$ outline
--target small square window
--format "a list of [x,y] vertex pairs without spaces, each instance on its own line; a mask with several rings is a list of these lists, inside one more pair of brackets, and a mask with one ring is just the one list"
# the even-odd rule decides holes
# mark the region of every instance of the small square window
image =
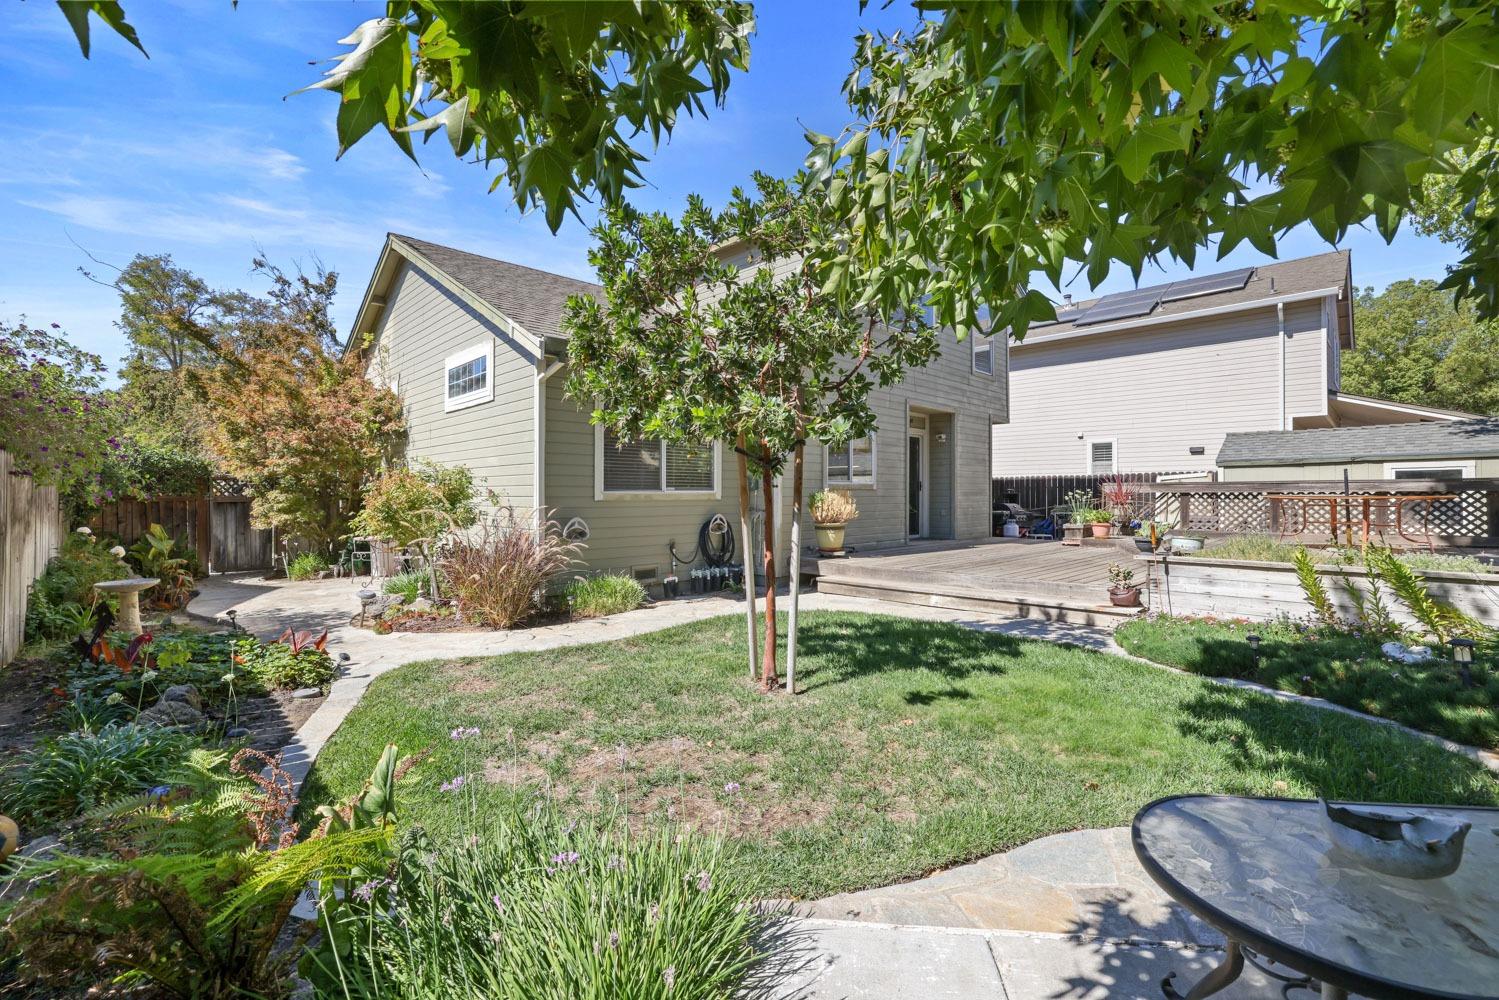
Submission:
[[831,485],[873,484],[875,480],[875,438],[871,435],[852,440],[838,448],[829,447],[826,452],[826,482]]
[[491,376],[492,344],[482,344],[444,360],[445,410],[450,411],[493,400],[493,386]]

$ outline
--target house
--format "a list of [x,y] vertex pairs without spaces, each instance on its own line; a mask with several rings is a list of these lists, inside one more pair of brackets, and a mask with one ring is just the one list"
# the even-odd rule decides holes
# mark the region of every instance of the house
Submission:
[[997,477],[1105,475],[1115,473],[1217,473],[1216,459],[1228,435],[1247,432],[1449,421],[1473,415],[1349,394],[1341,391],[1341,355],[1355,344],[1350,253],[1341,251],[1151,286],[1080,303],[1063,302],[1055,322],[1032,326],[1023,340],[1010,344],[1010,421],[995,429],[994,466]]
[[[599,294],[598,285],[392,233],[388,236],[350,332],[349,348],[365,356],[369,377],[392,388],[404,402],[408,430],[407,457],[468,466],[480,486],[495,490],[517,508],[546,511],[574,537],[587,536],[583,557],[588,571],[623,571],[650,582],[687,567],[673,562],[672,546],[685,563],[694,555],[702,527],[720,513],[738,530],[737,472],[733,450],[720,442],[667,446],[658,441],[620,441],[589,422],[588,413],[563,395],[568,342],[559,325],[568,296]],[[842,448],[808,447],[805,475],[808,492],[828,486],[852,492],[862,516],[847,529],[846,545],[867,548],[907,544],[911,538],[975,539],[990,534],[991,426],[1006,414],[1005,352],[987,338],[958,339],[944,331],[939,358],[895,387],[874,390],[877,432]],[[773,497],[782,560],[789,547],[790,472]],[[812,538],[810,518],[803,537]]]
[[1225,481],[1294,481],[1405,480],[1499,479],[1499,418],[1477,418],[1439,422],[1345,427],[1312,430],[1230,433],[1215,459]]

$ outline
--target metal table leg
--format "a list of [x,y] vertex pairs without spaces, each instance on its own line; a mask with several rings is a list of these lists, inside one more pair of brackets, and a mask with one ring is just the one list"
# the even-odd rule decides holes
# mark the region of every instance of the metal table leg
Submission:
[[1224,961],[1195,984],[1188,993],[1182,994],[1177,991],[1173,983],[1177,973],[1172,973],[1162,980],[1161,989],[1167,1000],[1202,1000],[1226,988],[1239,978],[1243,970],[1244,960],[1240,944],[1230,939],[1227,944],[1227,953]]

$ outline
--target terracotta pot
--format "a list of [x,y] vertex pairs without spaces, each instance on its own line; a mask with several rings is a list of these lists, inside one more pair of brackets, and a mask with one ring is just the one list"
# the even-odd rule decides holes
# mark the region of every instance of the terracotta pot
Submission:
[[816,524],[815,527],[818,547],[821,554],[832,554],[843,550],[844,537],[846,524],[842,523]]
[[1109,537],[1113,526],[1108,523],[1090,523],[1088,527],[1093,538],[1105,538]]
[[1126,607],[1132,607],[1139,606],[1141,602],[1140,591],[1138,587],[1121,588],[1117,587],[1110,587],[1108,591],[1111,603],[1115,606]]

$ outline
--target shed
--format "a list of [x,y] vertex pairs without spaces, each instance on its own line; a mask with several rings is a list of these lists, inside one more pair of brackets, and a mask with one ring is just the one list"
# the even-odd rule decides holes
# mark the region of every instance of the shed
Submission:
[[1352,480],[1499,478],[1499,418],[1479,418],[1454,421],[1390,424],[1298,430],[1228,433],[1216,459],[1225,482],[1342,480],[1345,474]]

